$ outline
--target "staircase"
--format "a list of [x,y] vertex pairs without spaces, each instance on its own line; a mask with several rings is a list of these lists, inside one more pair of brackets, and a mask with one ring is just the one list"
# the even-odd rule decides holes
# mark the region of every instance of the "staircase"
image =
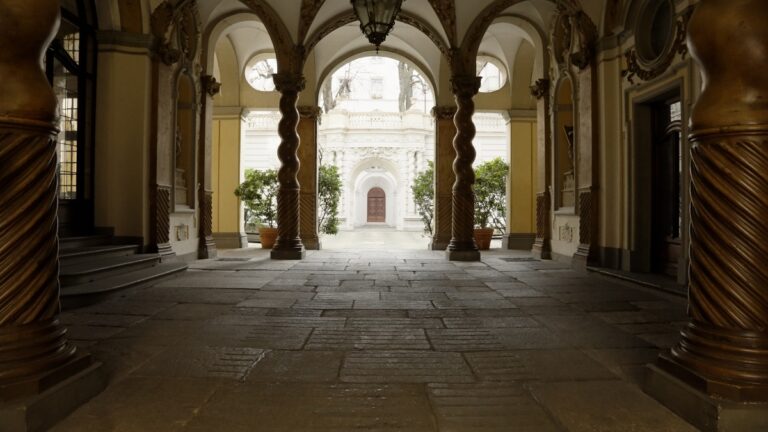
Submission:
[[140,286],[170,276],[187,269],[187,264],[182,262],[162,262],[159,254],[141,254],[139,244],[108,235],[94,235],[81,237],[66,237],[60,239],[60,250],[59,254],[61,266],[60,273],[62,306],[65,310],[96,303],[119,291]]

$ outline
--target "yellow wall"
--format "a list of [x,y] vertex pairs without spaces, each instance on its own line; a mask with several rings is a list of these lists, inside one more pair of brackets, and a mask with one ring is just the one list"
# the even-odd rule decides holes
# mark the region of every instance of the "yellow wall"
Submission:
[[122,52],[106,50],[99,54],[96,125],[95,166],[95,224],[100,227],[113,227],[116,235],[143,237],[145,244],[149,241],[149,148],[151,84],[150,75],[150,61],[148,55],[139,51],[132,53],[127,49]]
[[240,182],[240,120],[239,116],[235,118],[224,118],[214,119],[212,123],[212,143],[213,151],[212,172],[213,204],[213,233],[241,233],[241,215],[239,199],[234,195],[234,191]]
[[536,186],[534,176],[537,165],[536,155],[537,137],[536,133],[537,127],[536,118],[530,119],[512,119],[510,126],[511,143],[510,148],[510,173],[508,181],[509,208],[507,214],[508,233],[535,233],[536,207]]

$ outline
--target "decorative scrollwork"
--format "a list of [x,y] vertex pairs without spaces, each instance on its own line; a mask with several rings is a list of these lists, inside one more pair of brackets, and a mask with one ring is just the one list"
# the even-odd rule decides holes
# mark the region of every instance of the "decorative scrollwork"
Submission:
[[217,82],[216,78],[211,75],[201,75],[201,84],[203,89],[209,96],[213,97],[220,93],[221,83]]
[[688,49],[686,40],[688,24],[694,8],[689,8],[679,17],[676,23],[676,28],[675,37],[670,43],[664,54],[649,65],[639,59],[637,49],[632,49],[625,53],[625,57],[627,64],[627,68],[622,71],[622,76],[626,78],[630,84],[635,84],[635,76],[644,81],[652,80],[663,74],[670,66],[678,54],[685,58],[688,53]]
[[541,78],[536,81],[534,85],[530,87],[531,95],[537,99],[541,99],[546,97],[549,93],[550,89],[550,80],[545,78]]

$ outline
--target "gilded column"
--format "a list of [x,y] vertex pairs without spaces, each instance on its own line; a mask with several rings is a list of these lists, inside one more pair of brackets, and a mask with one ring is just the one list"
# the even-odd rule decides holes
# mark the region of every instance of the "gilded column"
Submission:
[[321,108],[313,106],[300,106],[298,109],[300,116],[298,127],[298,132],[301,144],[299,151],[300,168],[298,174],[298,182],[302,185],[300,193],[300,237],[306,249],[317,250],[321,248],[318,232],[318,154],[317,131],[318,123],[321,113]]
[[278,125],[278,133],[281,139],[277,152],[282,165],[278,172],[279,189],[278,194],[278,237],[271,253],[271,259],[302,259],[305,254],[305,249],[300,237],[300,185],[297,177],[300,165],[297,153],[301,141],[297,131],[300,116],[296,105],[299,92],[303,90],[305,85],[305,78],[299,74],[279,73],[273,75],[276,88],[281,94],[279,108],[282,117]]
[[472,165],[477,155],[473,145],[476,129],[472,119],[474,111],[474,104],[473,97],[478,93],[481,81],[480,77],[465,75],[459,75],[452,78],[452,90],[454,94],[457,106],[454,122],[456,129],[456,135],[453,141],[453,145],[456,155],[453,165],[455,180],[452,191],[452,237],[447,249],[447,256],[449,260],[458,261],[480,261],[480,253],[474,239],[474,209],[475,197],[473,188],[475,180],[474,170]]
[[435,250],[446,250],[451,239],[452,213],[452,186],[455,181],[455,176],[452,168],[452,164],[456,156],[452,141],[456,134],[456,129],[453,119],[457,108],[453,106],[437,106],[432,109],[432,114],[435,120],[435,137],[436,141],[435,162],[434,209],[433,234],[430,249]]
[[704,89],[691,115],[691,229],[689,299],[689,322],[681,332],[682,339],[671,351],[660,358],[659,366],[693,388],[711,397],[709,403],[718,405],[718,410],[712,410],[716,423],[729,416],[729,406],[722,401],[746,402],[739,405],[739,426],[732,430],[764,430],[768,416],[768,269],[765,262],[768,255],[768,121],[768,82],[765,78],[768,62],[765,46],[768,40],[768,5],[762,0],[704,0],[699,4],[689,24],[688,42],[691,53],[703,71]]
[[56,146],[57,100],[41,68],[42,60],[59,24],[59,2],[55,0],[2,1],[0,5],[0,74],[0,160],[0,288],[0,401],[38,393],[88,366],[67,341],[66,330],[60,323],[57,199],[57,161]]

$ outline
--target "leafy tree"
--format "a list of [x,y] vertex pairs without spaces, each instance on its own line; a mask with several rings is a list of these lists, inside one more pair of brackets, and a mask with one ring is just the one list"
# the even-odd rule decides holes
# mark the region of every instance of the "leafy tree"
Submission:
[[476,179],[474,189],[476,197],[475,202],[475,223],[482,228],[486,228],[490,227],[494,228],[502,233],[506,232],[506,183],[509,167],[502,159],[497,157],[476,167],[475,171]]
[[236,188],[234,192],[244,203],[248,212],[247,222],[250,223],[254,222],[266,225],[271,228],[275,228],[277,216],[277,196],[278,184],[277,173],[275,169],[263,170],[259,170],[247,169],[245,175],[245,180]]
[[424,233],[430,236],[434,234],[433,230],[434,210],[434,165],[433,161],[428,161],[428,168],[417,175],[411,187],[414,201],[418,213],[421,217],[424,224]]
[[339,222],[338,215],[338,207],[341,195],[342,183],[340,174],[336,166],[321,165],[319,172],[318,199],[319,197],[319,229],[321,233],[330,234],[337,234]]

